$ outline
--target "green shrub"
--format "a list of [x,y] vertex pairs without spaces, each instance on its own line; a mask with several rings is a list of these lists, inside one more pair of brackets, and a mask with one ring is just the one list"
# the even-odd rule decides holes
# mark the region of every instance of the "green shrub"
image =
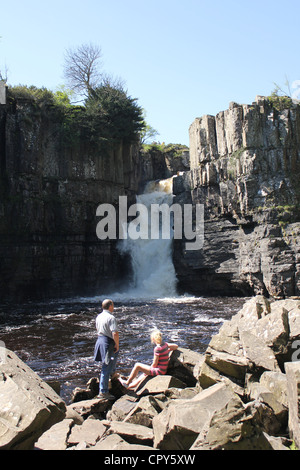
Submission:
[[288,96],[281,96],[277,94],[279,93],[275,91],[268,97],[267,98],[268,100],[277,111],[282,111],[285,109],[289,109],[294,106],[292,99]]
[[87,116],[94,131],[102,131],[104,137],[109,139],[116,140],[123,139],[128,140],[136,139],[142,129],[145,125],[142,108],[137,104],[137,100],[130,97],[123,89],[104,84],[92,90],[92,91],[86,103]]
[[21,100],[19,99],[27,100],[30,102],[35,103],[40,106],[54,105],[55,101],[53,92],[45,88],[38,88],[34,86],[30,86],[30,87],[22,85],[17,86],[8,88],[8,98],[15,100]]

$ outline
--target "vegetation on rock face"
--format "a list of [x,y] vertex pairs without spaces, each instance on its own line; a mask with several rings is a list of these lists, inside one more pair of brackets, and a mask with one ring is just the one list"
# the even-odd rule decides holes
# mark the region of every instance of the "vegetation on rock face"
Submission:
[[38,88],[34,86],[17,86],[8,88],[8,97],[10,104],[22,101],[29,103],[36,111],[49,116],[55,116],[56,120],[61,123],[62,140],[65,145],[77,143],[78,139],[83,139],[95,144],[100,145],[104,143],[110,143],[123,140],[129,142],[139,139],[139,133],[145,126],[142,109],[137,103],[137,99],[130,98],[124,90],[105,84],[95,89],[87,100],[84,106],[72,105],[70,99],[70,94],[69,90],[62,89],[56,92],[53,92],[45,88]]
[[[271,95],[267,97],[268,100],[275,109],[280,112],[286,109],[290,109],[294,106],[300,105],[300,101],[297,98],[299,92],[292,93],[290,84],[288,79],[285,84],[286,89],[283,89],[282,87],[275,83],[275,88],[271,94]],[[295,84],[291,86],[295,89]]]
[[[25,100],[34,104],[42,108],[42,107],[54,105],[56,104],[56,94],[44,87],[38,88],[34,86],[19,85],[12,87],[8,87],[8,98],[10,103],[17,100]],[[69,99],[67,104],[70,104]]]
[[181,157],[183,152],[189,150],[189,149],[186,145],[178,144],[173,144],[171,143],[166,145],[165,143],[158,143],[154,142],[151,144],[144,144],[143,147],[143,152],[146,153],[151,153],[160,152],[166,155],[168,154],[172,154],[175,158],[177,157]]
[[277,111],[282,111],[285,109],[290,109],[294,104],[293,105],[293,100],[288,96],[280,96],[275,90],[267,99]]
[[86,102],[86,110],[89,119],[95,128],[100,127],[99,131],[103,131],[105,137],[109,139],[117,139],[134,140],[145,125],[143,118],[143,113],[142,108],[138,106],[136,99],[132,98],[121,88],[113,86],[109,84],[103,84],[92,91]]
[[61,123],[62,141],[64,145],[73,145],[79,143],[78,139],[85,140],[94,145],[111,144],[122,141],[128,143],[139,140],[143,142],[158,132],[146,123],[144,110],[140,107],[136,99],[131,97],[125,89],[121,79],[116,79],[104,73],[101,62],[102,52],[99,46],[91,44],[84,44],[76,48],[67,49],[65,56],[64,73],[69,88],[62,86],[55,93],[45,88],[38,88],[34,86],[16,86],[8,88],[8,99],[11,104],[22,101],[31,105],[36,112],[35,116],[47,114],[50,118],[55,116],[56,122]]

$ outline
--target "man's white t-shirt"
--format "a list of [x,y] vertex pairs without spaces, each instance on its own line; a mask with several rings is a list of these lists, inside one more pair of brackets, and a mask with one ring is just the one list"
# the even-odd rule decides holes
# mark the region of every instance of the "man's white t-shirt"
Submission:
[[98,315],[96,319],[96,327],[98,336],[103,335],[109,337],[113,339],[113,337],[112,333],[117,332],[118,330],[117,322],[114,316],[107,310],[103,310],[103,312]]

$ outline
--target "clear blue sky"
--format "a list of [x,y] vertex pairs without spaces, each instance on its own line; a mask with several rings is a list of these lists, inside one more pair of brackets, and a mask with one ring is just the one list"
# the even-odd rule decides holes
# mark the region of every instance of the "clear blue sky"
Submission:
[[195,118],[207,114],[215,114],[227,108],[230,101],[242,103],[251,103],[257,94],[268,95],[274,88],[274,82],[284,86],[287,76],[291,82],[300,79],[299,50],[300,44],[300,0],[161,0],[44,0],[11,0],[1,2],[0,33],[0,67],[8,66],[8,82],[12,85],[20,84],[42,86],[53,89],[64,83],[63,72],[64,53],[67,48],[91,42],[102,47],[104,71],[124,80],[130,96],[138,98],[139,104],[147,111],[147,120],[160,134],[157,138],[160,142],[188,144],[188,128]]

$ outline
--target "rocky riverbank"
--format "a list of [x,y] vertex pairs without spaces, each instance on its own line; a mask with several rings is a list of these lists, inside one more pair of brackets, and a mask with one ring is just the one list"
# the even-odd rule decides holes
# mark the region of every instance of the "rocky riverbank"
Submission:
[[300,445],[300,429],[298,412],[300,373],[300,297],[274,301],[261,296],[256,296],[246,302],[240,312],[222,326],[218,334],[213,337],[204,355],[182,348],[172,353],[167,375],[147,379],[134,392],[125,390],[117,379],[111,382],[111,392],[117,397],[114,402],[97,398],[98,388],[98,379],[92,378],[84,390],[75,389],[71,405],[67,406],[54,391],[12,353],[8,351],[6,359],[1,365],[0,384],[1,420],[0,449],[81,450],[191,450],[285,450]]

